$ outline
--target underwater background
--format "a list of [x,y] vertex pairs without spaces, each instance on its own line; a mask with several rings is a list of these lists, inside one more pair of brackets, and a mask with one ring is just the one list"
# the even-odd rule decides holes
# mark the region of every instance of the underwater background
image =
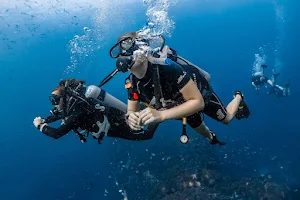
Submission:
[[[292,0],[129,0],[120,1],[114,0],[1,0],[0,19],[0,61],[1,123],[2,133],[0,139],[0,199],[7,200],[29,199],[58,200],[70,199],[74,200],[161,199],[300,199],[300,160],[299,109],[298,100],[300,90],[298,65],[300,38],[299,11],[300,1]],[[188,127],[189,143],[185,145],[180,143],[181,123],[177,121],[163,122],[151,141],[128,141],[120,139],[105,138],[101,145],[91,138],[85,144],[81,144],[76,135],[71,133],[57,140],[48,137],[36,130],[32,122],[36,116],[48,116],[51,105],[47,97],[62,78],[72,77],[86,80],[87,84],[97,84],[115,68],[115,60],[109,57],[109,50],[115,43],[119,35],[129,31],[136,31],[147,27],[154,32],[165,36],[167,45],[177,50],[178,54],[209,72],[212,77],[212,86],[224,104],[229,103],[235,90],[241,90],[251,111],[250,117],[246,120],[233,120],[230,125],[224,125],[205,116],[205,123],[228,145],[222,146],[211,146],[206,139],[196,134],[192,129]],[[251,84],[251,74],[262,64],[267,64],[266,75],[270,77],[273,69],[280,73],[278,83],[282,85],[291,79],[291,97],[281,98],[267,95],[267,89],[262,89],[258,95]],[[127,95],[124,85],[124,79],[127,74],[119,74],[102,88],[126,103]]]

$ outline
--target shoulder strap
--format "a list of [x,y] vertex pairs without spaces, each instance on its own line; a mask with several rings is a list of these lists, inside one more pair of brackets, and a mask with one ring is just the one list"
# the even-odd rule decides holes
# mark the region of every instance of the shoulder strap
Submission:
[[155,103],[155,109],[157,109],[157,110],[162,108],[165,107],[165,104],[162,89],[160,81],[159,66],[157,65],[152,65],[154,72],[152,76],[153,81],[154,85],[154,93],[156,102]]

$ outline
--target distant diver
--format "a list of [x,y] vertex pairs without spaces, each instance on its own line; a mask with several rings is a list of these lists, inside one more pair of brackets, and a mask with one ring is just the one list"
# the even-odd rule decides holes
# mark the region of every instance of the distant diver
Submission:
[[279,73],[273,73],[272,78],[271,80],[266,77],[265,74],[265,68],[267,68],[267,65],[263,65],[265,64],[261,65],[261,70],[253,73],[251,78],[252,82],[253,87],[254,86],[257,93],[258,95],[259,93],[260,87],[267,86],[266,84],[268,83],[269,85],[273,86],[273,83],[279,75]]
[[252,74],[252,84],[255,88],[258,94],[260,89],[259,87],[262,86],[266,86],[266,88],[268,83],[269,87],[269,92],[268,90],[267,94],[277,96],[278,98],[282,97],[286,97],[290,96],[290,79],[288,83],[283,86],[276,84],[277,79],[280,74],[281,73],[276,73],[274,69],[273,72],[272,77],[273,78],[269,79],[265,76],[265,68],[267,68],[267,65],[263,65],[265,64],[261,65],[261,70],[256,72]]
[[269,95],[274,95],[279,98],[282,97],[289,97],[291,95],[290,86],[290,78],[288,82],[288,83],[283,86],[281,86],[277,84],[275,84],[275,79],[272,83],[272,86],[270,88],[268,92]]

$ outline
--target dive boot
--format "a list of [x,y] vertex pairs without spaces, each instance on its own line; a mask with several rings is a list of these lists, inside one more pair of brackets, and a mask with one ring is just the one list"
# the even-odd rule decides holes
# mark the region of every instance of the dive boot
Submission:
[[239,120],[243,118],[248,118],[250,114],[250,111],[246,103],[245,103],[243,94],[239,91],[236,91],[234,95],[234,97],[237,95],[241,95],[242,99],[242,101],[241,101],[237,112],[236,113],[235,117]]
[[212,131],[209,131],[213,138],[214,139],[210,140],[210,144],[213,145],[224,145],[227,143],[219,141],[216,136]]

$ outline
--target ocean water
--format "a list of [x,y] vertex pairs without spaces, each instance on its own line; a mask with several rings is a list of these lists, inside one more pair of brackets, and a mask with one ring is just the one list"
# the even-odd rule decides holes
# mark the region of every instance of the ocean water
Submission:
[[[59,200],[70,199],[75,200],[162,199],[300,199],[299,189],[300,185],[300,165],[298,119],[300,110],[298,106],[299,89],[298,48],[300,44],[299,8],[300,2],[295,0],[229,0],[140,0],[108,1],[76,0],[72,1],[54,0],[2,0],[0,12],[0,84],[2,112],[1,122],[2,134],[0,141],[0,199],[9,200],[30,199]],[[224,146],[210,146],[206,140],[188,128],[188,134],[191,139],[186,146],[179,142],[181,124],[177,121],[164,122],[150,141],[136,142],[119,139],[105,138],[100,146],[91,137],[86,144],[81,144],[75,134],[71,133],[57,140],[48,137],[36,130],[32,123],[35,116],[47,116],[51,107],[48,96],[61,79],[69,77],[84,79],[89,84],[97,84],[109,73],[115,69],[115,60],[109,57],[109,50],[115,43],[119,35],[129,31],[135,31],[149,28],[153,33],[165,35],[167,45],[177,50],[178,54],[196,64],[210,73],[212,77],[212,85],[225,106],[229,103],[235,90],[242,90],[251,112],[250,117],[243,121],[234,120],[227,126],[205,117],[205,122],[220,138],[228,143]],[[281,98],[267,95],[267,89],[262,88],[258,96],[251,84],[251,74],[259,69],[261,64],[267,64],[266,75],[270,78],[273,69],[281,73],[278,79],[278,84],[283,85],[291,78],[291,97]],[[119,74],[102,88],[126,103],[127,98],[123,80],[127,74]]]

